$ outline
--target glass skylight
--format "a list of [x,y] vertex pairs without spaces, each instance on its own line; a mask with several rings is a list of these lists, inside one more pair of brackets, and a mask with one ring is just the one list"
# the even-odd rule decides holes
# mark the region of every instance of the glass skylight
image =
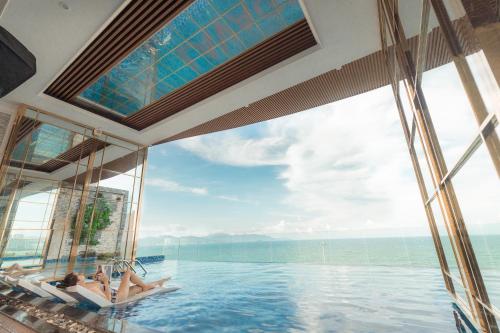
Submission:
[[297,0],[197,0],[114,67],[79,95],[81,99],[123,116],[129,116],[165,95],[185,85],[290,26],[304,18],[302,10]]

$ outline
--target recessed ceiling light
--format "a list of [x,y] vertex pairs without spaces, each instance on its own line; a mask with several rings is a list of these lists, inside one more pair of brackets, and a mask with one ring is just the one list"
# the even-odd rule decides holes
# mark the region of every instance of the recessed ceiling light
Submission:
[[69,5],[65,2],[63,1],[59,1],[58,4],[59,7],[65,10],[69,10],[70,9]]

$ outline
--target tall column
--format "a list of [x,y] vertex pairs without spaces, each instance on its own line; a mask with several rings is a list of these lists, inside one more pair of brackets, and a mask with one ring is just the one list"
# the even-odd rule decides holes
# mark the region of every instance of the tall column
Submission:
[[[139,193],[138,204],[136,215],[135,224],[133,234],[133,239],[132,246],[131,257],[132,263],[136,257],[137,246],[138,238],[137,240],[141,217],[143,197],[144,185],[146,168],[147,164],[148,147],[143,148],[144,153],[143,157],[143,161],[141,173],[141,177]],[[125,252],[126,254],[126,249]]]
[[93,165],[95,160],[96,150],[95,145],[88,157],[87,169],[85,175],[82,189],[82,193],[77,215],[74,230],[72,243],[70,251],[69,260],[67,268],[68,273],[73,271],[78,255],[78,249],[80,244],[80,240],[83,227],[88,196],[90,192],[89,186],[91,182],[92,177]]

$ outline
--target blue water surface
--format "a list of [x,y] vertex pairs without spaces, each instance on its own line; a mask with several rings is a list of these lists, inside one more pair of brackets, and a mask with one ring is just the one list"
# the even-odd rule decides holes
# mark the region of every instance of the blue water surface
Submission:
[[440,271],[436,268],[381,266],[339,266],[289,263],[285,264],[269,263],[202,262],[192,261],[169,261],[148,265],[147,280],[158,278],[167,274],[174,277],[168,284],[182,286],[180,290],[169,294],[157,295],[121,309],[101,310],[106,314],[128,319],[132,322],[161,331],[170,332],[303,332],[457,332],[454,319],[451,299],[444,287]]

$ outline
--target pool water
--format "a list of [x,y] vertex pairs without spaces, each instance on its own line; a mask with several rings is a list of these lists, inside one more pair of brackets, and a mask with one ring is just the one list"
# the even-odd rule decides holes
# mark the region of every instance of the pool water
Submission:
[[231,263],[218,262],[171,261],[148,265],[147,281],[166,275],[174,276],[169,284],[182,286],[180,290],[169,294],[157,295],[123,308],[100,311],[119,318],[125,318],[134,323],[161,331],[170,332],[371,332],[457,332],[453,315],[451,299],[444,287],[440,271],[434,268],[389,267],[385,266],[337,266],[302,264]]

